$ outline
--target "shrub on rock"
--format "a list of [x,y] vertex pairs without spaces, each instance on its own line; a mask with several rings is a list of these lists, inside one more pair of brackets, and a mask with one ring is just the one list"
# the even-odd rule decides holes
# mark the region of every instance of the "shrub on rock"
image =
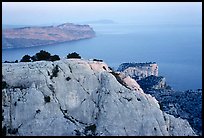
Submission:
[[49,58],[50,61],[55,61],[60,60],[60,57],[57,55],[53,55],[55,56],[50,56],[50,60]]
[[73,53],[69,53],[67,56],[67,59],[73,58],[77,58],[81,59],[81,57],[78,53],[74,52]]
[[28,55],[27,55],[23,56],[23,58],[19,61],[22,62],[31,62],[31,57]]

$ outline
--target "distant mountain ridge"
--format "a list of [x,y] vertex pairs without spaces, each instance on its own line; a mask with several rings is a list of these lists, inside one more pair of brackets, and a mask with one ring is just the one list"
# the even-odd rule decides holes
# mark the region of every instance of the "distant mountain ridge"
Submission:
[[44,45],[56,44],[58,43],[76,40],[91,38],[95,36],[95,33],[93,29],[88,25],[79,25],[71,23],[66,23],[56,26],[43,26],[41,27],[37,26],[27,27],[15,28],[11,28],[3,29],[2,34],[2,49],[9,48],[28,47]]

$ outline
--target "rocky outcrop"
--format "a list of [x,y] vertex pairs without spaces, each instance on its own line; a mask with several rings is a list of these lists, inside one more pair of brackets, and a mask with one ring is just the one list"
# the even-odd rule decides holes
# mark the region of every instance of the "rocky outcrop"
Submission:
[[3,48],[10,48],[23,47],[27,47],[45,45],[56,44],[58,43],[82,39],[91,38],[95,36],[95,33],[93,29],[88,25],[77,25],[70,23],[66,23],[61,25],[55,26],[35,27],[28,27],[9,29],[4,29],[2,32],[2,44]]
[[[178,91],[174,90],[166,83],[166,79],[162,76],[153,75],[147,76],[149,75],[143,75],[142,70],[143,72],[145,71],[149,73],[150,75],[153,71],[148,71],[146,67],[147,66],[145,63],[124,63],[122,64],[121,64],[118,70],[120,70],[128,76],[128,75],[132,78],[134,78],[143,90],[146,93],[151,95],[157,99],[161,107],[162,111],[163,111],[176,117],[180,117],[180,118],[188,120],[190,124],[196,133],[198,135],[202,135],[202,90],[189,91]],[[136,64],[139,64],[141,69],[141,70],[138,69],[138,65]],[[157,72],[156,74],[158,74],[158,67],[156,64]],[[142,69],[143,67],[145,69],[143,70]],[[148,77],[143,77],[146,76]]]
[[161,111],[157,100],[148,94],[145,94],[136,81],[122,74],[113,71],[103,62],[92,61],[76,59],[63,59],[54,62],[48,61],[43,61],[24,63],[2,63],[2,74],[4,85],[2,92],[2,129],[5,135],[26,135],[30,136],[35,135],[56,135],[60,136],[69,135],[80,135],[84,136],[91,135],[103,136],[110,135],[118,135],[129,136],[133,135],[144,136],[151,136],[158,135],[159,136],[196,135],[187,121],[179,118],[176,118]]
[[158,76],[158,66],[155,62],[151,62],[149,63],[124,63],[119,66],[117,71],[123,72],[124,73],[128,76],[130,76],[134,79],[136,80],[140,80],[141,79],[152,75],[157,76]]
[[145,91],[155,89],[157,90],[158,89],[162,90],[160,89],[171,89],[171,88],[168,84],[167,86],[166,79],[162,76],[154,76],[152,75],[145,78],[141,78],[143,79],[137,81],[141,88]]

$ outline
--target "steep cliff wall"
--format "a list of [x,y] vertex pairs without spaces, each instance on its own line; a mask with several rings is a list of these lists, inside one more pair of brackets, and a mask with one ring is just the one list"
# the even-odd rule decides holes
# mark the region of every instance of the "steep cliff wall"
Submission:
[[140,80],[141,79],[152,75],[157,76],[158,76],[158,65],[155,63],[124,63],[120,65],[118,69],[118,71],[125,73],[125,74],[130,76],[136,80]]
[[[147,68],[148,64],[144,63],[124,63],[120,65],[119,70],[126,74],[127,77],[128,75],[132,78],[134,78],[143,90],[146,93],[151,95],[157,99],[161,107],[162,111],[163,111],[176,117],[180,117],[184,119],[188,120],[193,129],[198,135],[202,135],[202,90],[198,91],[194,91],[190,90],[186,91],[178,91],[173,89],[166,83],[166,79],[164,77],[160,76],[156,76],[157,73],[158,75],[158,65],[154,64],[153,68],[149,69]],[[155,75],[146,75],[149,74],[154,74],[155,66],[157,71],[156,71]],[[146,76],[148,77],[143,77]]]
[[10,48],[23,47],[27,47],[45,45],[53,44],[70,41],[74,40],[78,40],[87,38],[91,38],[95,36],[95,33],[93,29],[88,25],[77,25],[70,23],[66,23],[61,25],[55,26],[35,27],[27,27],[11,29],[4,29],[2,32],[2,44],[3,48]]
[[2,70],[3,76],[3,80],[6,84],[2,90],[2,117],[3,119],[2,124],[3,132],[9,135],[89,135],[136,135],[140,136],[157,135],[165,136],[172,135],[196,135],[186,120],[176,118],[161,111],[158,103],[155,98],[148,94],[145,94],[136,81],[124,75],[124,74],[112,72],[105,63],[101,62],[91,61],[76,59],[61,59],[63,60],[52,62],[46,61],[42,61],[26,63],[3,63]]

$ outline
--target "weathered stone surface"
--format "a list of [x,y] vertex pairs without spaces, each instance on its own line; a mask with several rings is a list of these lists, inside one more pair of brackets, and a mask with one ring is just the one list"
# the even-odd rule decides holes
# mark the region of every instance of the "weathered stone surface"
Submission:
[[[2,105],[3,111],[2,115],[3,119],[2,124],[2,128],[6,129],[7,135],[92,135],[125,135],[151,136],[154,135],[169,136],[176,135],[196,135],[187,121],[179,118],[176,118],[161,111],[157,100],[150,95],[145,93],[134,80],[121,74],[117,75],[110,72],[112,72],[104,62],[91,61],[76,59],[63,59],[55,62],[43,61],[24,63],[3,63],[2,69],[3,79],[8,85],[8,88],[2,89]],[[52,71],[57,65],[60,71],[57,72],[57,76],[51,78]],[[124,85],[119,82],[117,78],[119,76]]]

